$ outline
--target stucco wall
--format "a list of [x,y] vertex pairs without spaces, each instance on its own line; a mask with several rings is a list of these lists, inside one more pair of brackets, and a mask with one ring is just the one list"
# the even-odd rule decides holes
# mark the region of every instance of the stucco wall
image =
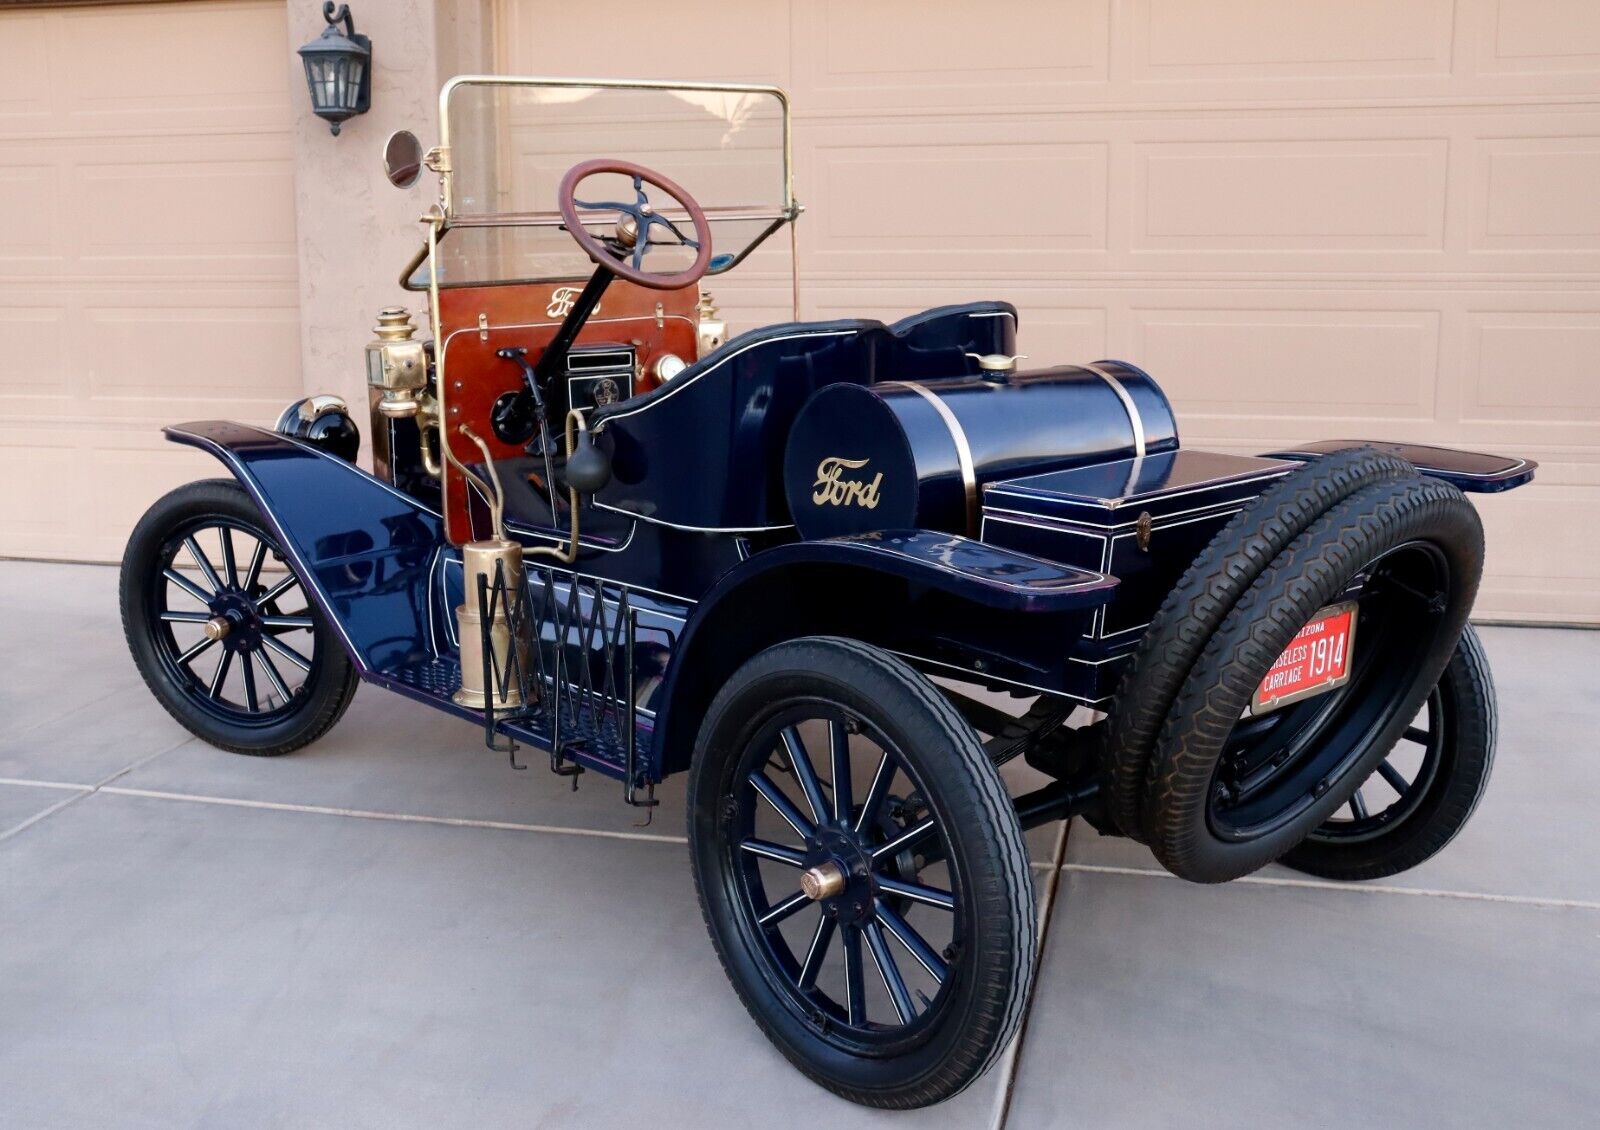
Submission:
[[[337,137],[310,110],[299,57],[291,57],[293,80],[305,100],[305,113],[296,117],[294,143],[303,379],[307,393],[336,392],[354,405],[366,404],[362,351],[380,308],[399,303],[413,310],[422,326],[426,301],[399,288],[397,275],[425,238],[417,219],[431,202],[432,176],[425,176],[411,190],[396,190],[384,177],[380,150],[392,130],[411,129],[427,148],[437,142],[437,93],[443,81],[454,74],[491,70],[489,0],[370,0],[352,5],[357,31],[374,40],[372,110],[345,123]],[[313,39],[325,26],[319,0],[289,0],[289,41],[297,45]]]

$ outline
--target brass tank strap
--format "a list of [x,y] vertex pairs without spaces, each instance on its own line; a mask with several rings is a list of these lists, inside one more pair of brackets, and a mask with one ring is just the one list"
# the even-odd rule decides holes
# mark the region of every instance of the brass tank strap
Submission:
[[1127,389],[1117,377],[1095,364],[1083,363],[1080,367],[1095,373],[1108,384],[1120,400],[1128,418],[1133,435],[1135,459],[1142,460],[1146,454],[1146,444],[1145,431],[1141,415],[1136,404]]
[[929,403],[940,417],[950,434],[956,453],[964,490],[967,525],[967,536],[977,538],[979,529],[979,499],[975,469],[970,446],[963,428],[954,414],[942,400],[919,383],[907,380],[883,382],[887,385],[899,385],[919,395]]

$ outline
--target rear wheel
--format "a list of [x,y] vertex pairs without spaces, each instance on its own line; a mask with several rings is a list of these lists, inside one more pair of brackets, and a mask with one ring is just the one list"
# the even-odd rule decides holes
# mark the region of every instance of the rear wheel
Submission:
[[1486,658],[1476,632],[1468,626],[1442,678],[1398,742],[1345,804],[1279,861],[1305,873],[1336,880],[1371,880],[1391,876],[1417,866],[1445,847],[1466,824],[1486,789],[1493,763],[1497,723],[1494,691]]
[[180,724],[212,744],[234,752],[264,755],[284,754],[315,740],[339,719],[354,692],[357,680],[348,658],[308,596],[252,500],[230,479],[186,484],[163,497],[144,515],[132,534],[122,564],[120,595],[124,632],[136,665],[156,698]]
[[[1375,485],[1335,506],[1289,546],[1244,594],[1201,653],[1172,706],[1157,744],[1143,806],[1146,837],[1159,860],[1177,876],[1214,883],[1241,876],[1281,856],[1344,805],[1401,736],[1444,671],[1463,630],[1481,572],[1483,534],[1475,512],[1458,490],[1436,480]],[[1354,600],[1359,610],[1348,681],[1338,689],[1265,713],[1250,713],[1252,694],[1296,633],[1326,605]]]
[[1036,957],[1034,896],[1022,836],[1011,801],[972,729],[925,679],[888,654],[850,640],[817,637],[780,644],[757,655],[734,674],[710,708],[697,743],[689,793],[689,839],[704,916],[724,967],[752,1016],[784,1055],[816,1082],[855,1102],[882,1107],[920,1107],[952,1096],[980,1076],[1014,1035],[1021,1021]]

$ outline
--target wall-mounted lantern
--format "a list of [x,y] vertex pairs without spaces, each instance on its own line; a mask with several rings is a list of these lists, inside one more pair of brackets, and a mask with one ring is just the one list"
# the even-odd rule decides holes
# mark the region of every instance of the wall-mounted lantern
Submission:
[[[338,135],[343,121],[368,111],[370,103],[372,49],[369,37],[355,33],[348,5],[327,0],[323,6],[323,14],[328,26],[318,38],[297,50],[303,60],[314,113],[329,122],[332,134]],[[342,34],[337,27],[341,20],[346,27]]]

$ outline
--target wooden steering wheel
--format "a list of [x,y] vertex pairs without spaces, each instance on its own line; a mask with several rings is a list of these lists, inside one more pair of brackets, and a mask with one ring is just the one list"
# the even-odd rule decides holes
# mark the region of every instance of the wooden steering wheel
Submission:
[[[567,171],[558,187],[558,206],[567,230],[593,262],[623,279],[643,287],[660,290],[676,290],[692,284],[705,275],[713,255],[710,231],[702,209],[683,189],[666,177],[630,161],[600,158],[579,163]],[[630,176],[637,199],[631,203],[609,201],[589,202],[576,199],[575,191],[584,179],[602,173]],[[644,270],[643,261],[652,246],[686,246],[697,252],[694,262],[684,271],[668,274]],[[644,188],[646,184],[661,191],[688,213],[692,238],[653,207]],[[621,213],[615,237],[599,237],[586,230],[579,215],[579,209],[590,211],[606,210]],[[652,234],[662,228],[672,239],[653,243]]]

